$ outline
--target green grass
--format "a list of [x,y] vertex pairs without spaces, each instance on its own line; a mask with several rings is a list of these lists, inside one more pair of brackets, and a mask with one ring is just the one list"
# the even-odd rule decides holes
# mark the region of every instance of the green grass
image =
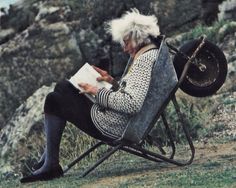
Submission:
[[[231,187],[236,186],[236,180],[235,178],[236,168],[231,166],[225,168],[221,170],[217,169],[218,165],[217,164],[215,168],[213,164],[213,168],[207,169],[209,168],[202,169],[202,170],[198,167],[194,167],[184,168],[174,172],[160,173],[157,169],[153,172],[152,176],[147,175],[135,177],[124,181],[119,183],[117,187],[162,187],[188,187],[192,186],[197,187]],[[10,180],[1,182],[1,187],[63,187],[77,187],[88,184],[92,182],[96,183],[96,182],[103,178],[109,177],[111,178],[113,177],[108,175],[102,176],[96,176],[96,173],[94,173],[85,178],[79,178],[78,174],[68,175],[63,178],[58,179],[51,181],[45,182],[33,183],[25,185],[21,185],[17,180]]]
[[222,171],[215,170],[215,168],[211,170],[198,170],[190,168],[185,171],[181,171],[176,173],[171,173],[163,175],[160,179],[160,182],[159,187],[166,187],[170,186],[179,187],[188,187],[192,186],[197,187],[229,187],[235,185],[236,185],[235,179],[234,179],[233,175],[236,171],[236,168],[229,168],[231,167],[227,168]]
[[83,164],[80,169],[73,170],[62,178],[45,182],[39,182],[27,184],[19,184],[19,178],[11,178],[7,180],[3,179],[0,183],[0,187],[8,188],[17,187],[40,187],[44,188],[57,187],[79,187],[83,186],[94,187],[117,187],[122,188],[135,187],[205,187],[209,188],[226,187],[236,187],[236,155],[223,155],[214,159],[208,159],[199,163],[197,159],[192,165],[185,167],[176,167],[176,166],[151,162],[123,152],[118,152],[117,155],[111,157],[111,159],[107,161],[86,177],[82,179],[80,176],[85,168]]
[[236,23],[234,22],[225,21],[221,21],[219,22],[215,22],[212,27],[207,27],[203,25],[199,25],[197,26],[189,32],[184,35],[183,37],[183,41],[188,40],[194,39],[199,37],[203,35],[206,35],[208,39],[209,40],[215,43],[220,42],[222,42],[224,38],[227,34],[234,33],[236,30]]

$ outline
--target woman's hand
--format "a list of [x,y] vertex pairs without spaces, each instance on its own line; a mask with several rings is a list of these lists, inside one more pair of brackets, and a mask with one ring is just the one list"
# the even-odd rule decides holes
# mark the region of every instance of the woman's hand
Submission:
[[96,95],[98,91],[98,88],[95,86],[93,86],[87,83],[80,83],[78,84],[82,89],[83,87],[84,92],[83,90],[81,93],[88,93],[89,94]]
[[107,71],[105,71],[93,65],[93,67],[99,74],[100,72],[101,77],[99,77],[98,76],[97,81],[105,81],[112,84],[114,78],[107,73]]

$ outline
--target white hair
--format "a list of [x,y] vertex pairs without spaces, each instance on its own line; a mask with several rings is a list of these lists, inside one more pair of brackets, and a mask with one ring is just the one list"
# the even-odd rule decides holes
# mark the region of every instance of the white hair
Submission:
[[160,34],[159,27],[157,23],[158,22],[157,18],[153,15],[148,16],[140,14],[138,10],[135,8],[130,10],[132,11],[127,11],[121,18],[115,19],[107,23],[108,25],[108,29],[107,27],[108,32],[112,35],[113,40],[120,43],[122,46],[124,43],[123,39],[126,37],[130,37],[136,44],[136,46],[147,44],[151,42],[149,36],[156,37]]

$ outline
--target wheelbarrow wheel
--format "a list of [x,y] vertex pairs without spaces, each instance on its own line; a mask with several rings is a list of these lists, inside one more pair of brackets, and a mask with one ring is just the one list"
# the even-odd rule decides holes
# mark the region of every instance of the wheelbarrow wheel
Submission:
[[[188,94],[192,96],[199,97],[203,97],[212,95],[218,91],[225,81],[227,73],[227,61],[223,52],[214,44],[206,40],[204,46],[201,48],[193,62],[190,66],[186,77],[180,86],[181,90]],[[189,56],[191,56],[196,48],[198,47],[200,41],[198,39],[192,40],[180,47],[179,51],[180,51]],[[174,58],[174,66],[178,77],[180,77],[186,63],[187,59],[183,57],[180,53],[177,53]]]

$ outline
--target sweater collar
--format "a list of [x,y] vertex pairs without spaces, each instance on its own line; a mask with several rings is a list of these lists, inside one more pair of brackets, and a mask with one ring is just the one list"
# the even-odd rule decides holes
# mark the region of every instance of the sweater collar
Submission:
[[145,46],[138,50],[138,51],[135,55],[133,59],[134,62],[139,56],[148,51],[152,49],[156,49],[158,47],[154,44],[149,44]]

